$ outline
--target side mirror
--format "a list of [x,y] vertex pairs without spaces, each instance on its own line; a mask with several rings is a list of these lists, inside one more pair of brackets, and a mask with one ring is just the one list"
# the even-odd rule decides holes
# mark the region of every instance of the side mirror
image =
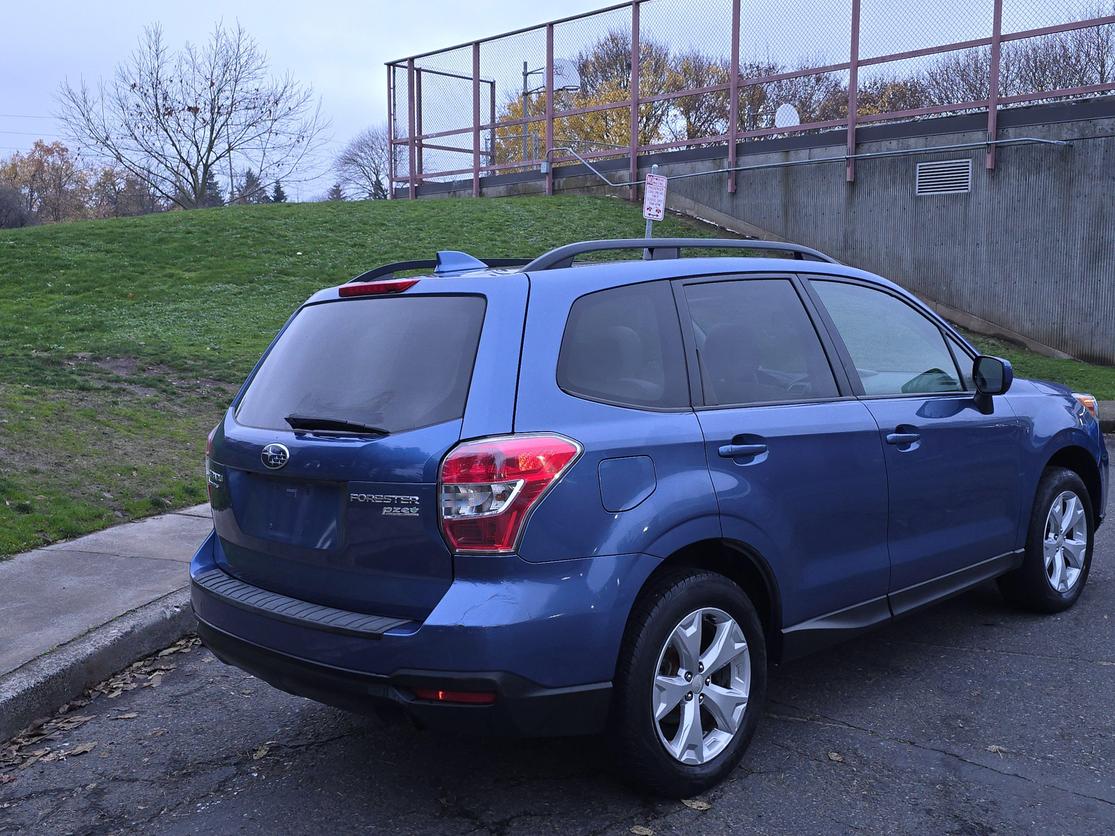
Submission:
[[974,360],[973,377],[977,392],[982,395],[1002,395],[1008,391],[1013,381],[1013,369],[1011,363],[1004,359],[991,356],[981,355]]

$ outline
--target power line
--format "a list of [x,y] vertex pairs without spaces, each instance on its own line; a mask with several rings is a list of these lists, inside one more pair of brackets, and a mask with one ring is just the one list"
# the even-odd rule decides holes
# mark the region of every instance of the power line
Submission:
[[42,132],[36,132],[16,131],[0,129],[0,134],[20,135],[27,136],[43,137],[48,136],[59,137],[62,135],[54,134],[50,134]]
[[4,114],[0,113],[0,118],[14,118],[37,119],[59,120],[59,117],[52,115],[39,115],[17,114]]

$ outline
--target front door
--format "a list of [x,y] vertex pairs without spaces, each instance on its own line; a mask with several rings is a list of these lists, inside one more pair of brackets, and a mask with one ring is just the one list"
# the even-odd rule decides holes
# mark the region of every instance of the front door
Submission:
[[[1021,424],[1004,398],[976,397],[968,373],[972,358],[937,322],[895,293],[862,283],[814,278],[810,283],[846,349],[846,360],[862,389],[861,397],[877,423],[884,450],[889,488],[889,540],[891,563],[891,593],[895,595],[896,613],[929,597],[968,585],[983,563],[989,576],[1016,551],[1021,497],[1019,487]],[[922,584],[922,594],[913,589]]]

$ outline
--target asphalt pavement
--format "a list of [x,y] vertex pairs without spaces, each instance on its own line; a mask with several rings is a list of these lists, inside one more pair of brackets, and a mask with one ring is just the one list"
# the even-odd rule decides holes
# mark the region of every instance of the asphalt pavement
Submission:
[[652,799],[627,788],[599,740],[500,740],[446,736],[351,715],[276,691],[195,647],[161,656],[106,684],[94,699],[62,716],[53,736],[0,751],[0,833],[435,833],[842,833],[1115,833],[1115,561],[1115,516],[1099,530],[1091,578],[1078,606],[1065,614],[1041,617],[1010,610],[990,585],[834,649],[774,671],[766,716],[742,765],[725,784],[688,803]]

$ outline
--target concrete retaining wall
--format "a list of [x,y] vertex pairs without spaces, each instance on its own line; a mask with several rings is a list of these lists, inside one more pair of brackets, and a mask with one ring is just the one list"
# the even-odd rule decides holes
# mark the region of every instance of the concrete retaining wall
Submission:
[[[738,173],[737,193],[729,194],[724,173],[673,181],[670,186],[671,207],[747,233],[791,240],[824,250],[843,261],[892,278],[945,309],[966,313],[982,329],[1020,336],[1083,359],[1115,364],[1115,97],[1003,111],[999,139],[1035,137],[1073,141],[1071,148],[1036,145],[999,147],[996,169],[985,169],[983,149],[939,151],[857,161],[855,183],[846,183],[842,161]],[[985,141],[985,116],[974,114],[860,129],[858,152],[866,153]],[[738,145],[738,166],[844,155],[844,132],[837,132]],[[969,194],[915,196],[915,169],[918,161],[971,158],[972,188]],[[657,162],[667,177],[725,167],[724,147],[667,153],[639,159],[642,166]],[[536,172],[483,179],[485,196],[542,193],[544,183]],[[581,166],[558,169],[556,191],[628,192],[605,187]],[[471,194],[471,182],[422,185],[421,197]],[[626,158],[599,165],[613,181],[626,181]]]

